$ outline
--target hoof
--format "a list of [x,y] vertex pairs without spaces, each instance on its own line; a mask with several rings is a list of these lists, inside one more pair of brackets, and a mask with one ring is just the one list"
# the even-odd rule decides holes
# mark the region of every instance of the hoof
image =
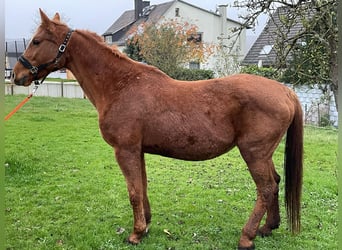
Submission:
[[140,240],[134,239],[130,236],[131,237],[128,237],[125,241],[125,243],[132,245],[138,245],[140,242]]
[[132,233],[126,240],[127,243],[133,245],[138,245],[141,241],[142,237],[143,239],[144,234],[138,234]]
[[246,247],[238,246],[238,250],[254,250],[255,248],[255,246],[253,242],[252,245],[250,247]]
[[149,226],[148,226],[143,233],[139,234],[133,233],[126,239],[126,243],[133,245],[137,245],[141,242],[142,238],[146,236],[149,232]]

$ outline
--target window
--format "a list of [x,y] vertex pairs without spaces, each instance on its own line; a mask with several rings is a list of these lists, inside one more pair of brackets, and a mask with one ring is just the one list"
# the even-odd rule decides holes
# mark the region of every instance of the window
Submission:
[[189,69],[200,69],[200,63],[198,62],[193,61],[189,63]]
[[196,33],[198,34],[193,34],[189,36],[187,40],[190,41],[194,41],[192,42],[198,43],[202,42],[202,33]]
[[109,36],[105,36],[105,41],[107,44],[111,44],[113,42],[112,37],[112,35],[107,35]]
[[301,41],[300,44],[303,48],[304,47],[307,45],[307,42],[303,41]]
[[178,17],[180,16],[179,12],[179,8],[175,8],[175,16]]
[[271,51],[274,45],[265,45],[262,49],[259,54],[262,55],[268,55]]

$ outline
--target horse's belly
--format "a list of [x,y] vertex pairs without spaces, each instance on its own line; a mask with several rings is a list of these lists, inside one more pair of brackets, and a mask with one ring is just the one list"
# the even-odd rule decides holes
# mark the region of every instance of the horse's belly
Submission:
[[192,161],[205,160],[210,159],[218,156],[228,151],[235,146],[233,141],[233,137],[229,136],[228,134],[222,137],[208,133],[205,135],[198,135],[198,133],[190,133],[179,136],[172,135],[171,130],[169,134],[154,140],[146,140],[151,142],[143,144],[143,151],[147,153],[156,154],[164,156],[169,157],[185,160],[194,160]]

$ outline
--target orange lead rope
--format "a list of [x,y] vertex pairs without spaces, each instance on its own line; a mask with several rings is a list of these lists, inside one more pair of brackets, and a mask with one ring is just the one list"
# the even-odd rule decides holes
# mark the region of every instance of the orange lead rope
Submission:
[[22,107],[33,95],[36,91],[38,87],[38,85],[35,85],[31,93],[21,102],[5,117],[5,121],[7,120]]

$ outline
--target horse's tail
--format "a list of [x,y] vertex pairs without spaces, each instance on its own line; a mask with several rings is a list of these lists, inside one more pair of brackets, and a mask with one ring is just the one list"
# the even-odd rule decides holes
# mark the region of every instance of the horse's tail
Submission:
[[287,131],[285,153],[284,165],[285,179],[285,203],[287,214],[287,218],[290,229],[293,233],[300,232],[300,223],[301,201],[302,184],[303,174],[303,122],[302,111],[301,106],[297,98],[295,98],[295,113],[292,122],[289,127]]

